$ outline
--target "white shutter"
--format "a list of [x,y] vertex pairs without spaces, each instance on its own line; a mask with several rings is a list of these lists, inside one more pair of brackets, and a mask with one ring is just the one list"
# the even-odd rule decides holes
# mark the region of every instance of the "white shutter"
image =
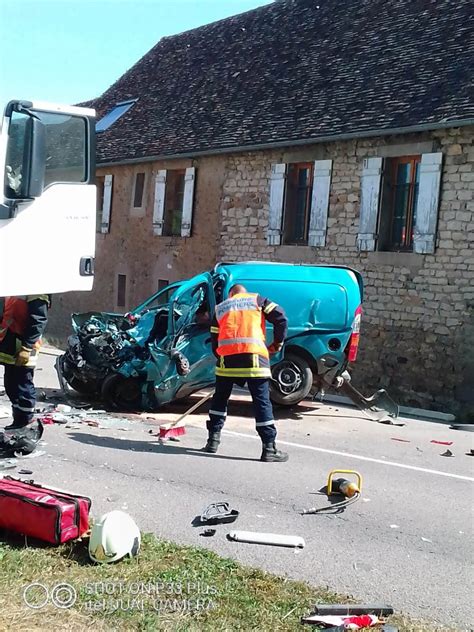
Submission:
[[310,246],[325,246],[326,240],[327,223],[332,166],[332,160],[319,160],[314,162],[314,170],[313,183],[308,244]]
[[154,196],[153,219],[153,231],[155,235],[163,235],[164,214],[166,185],[166,170],[159,170],[155,176],[155,189]]
[[186,168],[183,202],[181,229],[181,237],[191,237],[191,232],[194,198],[195,176],[195,167]]
[[111,204],[112,202],[113,180],[113,175],[106,175],[104,181],[104,192],[103,197],[102,216],[101,225],[100,229],[101,233],[105,234],[109,233],[110,229]]
[[286,164],[281,164],[273,164],[271,172],[270,189],[269,227],[268,225],[267,240],[269,245],[281,245],[282,225],[283,205],[286,171]]
[[419,178],[419,186],[418,197],[415,220],[414,241],[414,252],[419,253],[433,253],[435,249],[435,241],[438,213],[443,153],[423,153],[421,160]]
[[358,242],[359,251],[371,251],[375,250],[377,227],[382,168],[383,159],[379,157],[364,159],[363,168],[361,179],[361,191],[360,216]]

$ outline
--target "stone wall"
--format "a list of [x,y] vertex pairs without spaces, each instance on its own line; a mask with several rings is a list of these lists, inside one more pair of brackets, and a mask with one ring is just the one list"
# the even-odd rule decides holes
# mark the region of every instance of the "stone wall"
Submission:
[[[96,249],[96,273],[92,292],[76,292],[54,296],[48,334],[54,340],[64,340],[70,331],[70,313],[93,310],[125,312],[138,305],[158,289],[158,280],[163,279],[171,283],[210,268],[215,264],[219,238],[218,210],[220,202],[225,163],[219,157],[207,157],[197,160],[180,160],[153,162],[130,166],[118,166],[97,169],[97,175],[114,174],[110,230],[109,234],[97,234]],[[188,238],[155,236],[152,225],[154,194],[154,173],[160,169],[182,169],[190,166],[196,166],[192,236]],[[134,178],[136,172],[146,172],[145,200],[143,210],[131,209]],[[126,274],[127,280],[126,306],[117,307],[117,282],[119,274]]]
[[[303,263],[323,263],[354,266],[364,275],[366,290],[360,354],[353,373],[355,383],[367,389],[384,386],[403,403],[454,411],[467,411],[474,406],[474,169],[473,128],[460,128],[421,134],[333,143],[296,150],[243,153],[228,155],[221,208],[221,226],[220,258],[230,260],[254,259]],[[356,246],[359,219],[360,181],[363,157],[401,155],[419,151],[443,151],[444,155],[437,247],[433,255],[385,252],[359,253]],[[306,161],[326,158],[333,159],[333,167],[326,247],[322,248],[295,246],[268,246],[266,235],[269,211],[269,182],[272,163]]]

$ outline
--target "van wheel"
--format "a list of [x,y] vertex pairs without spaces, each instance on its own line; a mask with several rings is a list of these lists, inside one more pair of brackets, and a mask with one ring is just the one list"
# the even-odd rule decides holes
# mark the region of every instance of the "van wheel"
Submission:
[[133,411],[142,408],[142,381],[137,378],[127,378],[118,374],[111,374],[104,380],[101,393],[104,400],[109,407],[116,410],[120,410]]
[[313,382],[313,373],[309,364],[304,358],[291,352],[286,354],[284,359],[272,368],[272,380],[270,384],[270,398],[273,403],[282,406],[292,406],[297,404],[305,398],[311,390]]

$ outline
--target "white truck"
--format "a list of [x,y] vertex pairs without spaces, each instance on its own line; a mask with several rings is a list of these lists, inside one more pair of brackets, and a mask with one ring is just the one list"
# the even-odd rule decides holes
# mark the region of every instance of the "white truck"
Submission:
[[5,108],[0,142],[0,314],[2,310],[2,297],[37,294],[51,294],[68,291],[92,290],[94,267],[96,211],[95,162],[95,112],[91,109],[40,102],[12,101]]

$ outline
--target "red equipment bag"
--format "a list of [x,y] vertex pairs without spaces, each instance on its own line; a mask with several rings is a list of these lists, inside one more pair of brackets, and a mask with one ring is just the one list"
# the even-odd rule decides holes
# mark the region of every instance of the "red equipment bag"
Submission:
[[84,534],[89,528],[89,516],[91,501],[88,497],[74,495],[66,492],[44,487],[31,481],[22,481],[8,477],[0,478],[0,529],[17,533],[48,542],[57,545],[77,538]]

